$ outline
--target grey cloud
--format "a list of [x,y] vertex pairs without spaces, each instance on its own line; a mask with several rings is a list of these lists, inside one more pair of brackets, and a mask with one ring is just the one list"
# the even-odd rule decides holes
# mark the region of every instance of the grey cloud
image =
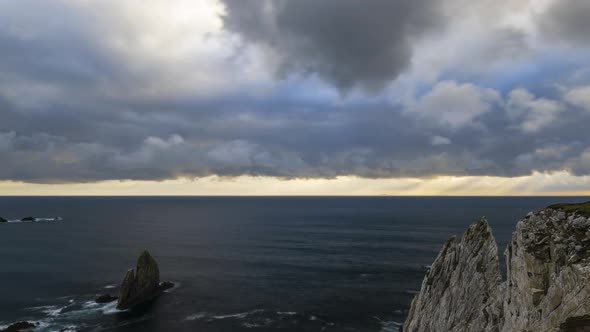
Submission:
[[550,39],[572,42],[576,44],[581,43],[587,46],[590,41],[590,26],[588,23],[588,17],[590,17],[590,2],[582,0],[553,0],[550,5],[537,19],[539,25],[542,33]]
[[409,66],[412,53],[412,41],[417,37],[441,25],[443,21],[439,6],[441,2],[432,0],[326,0],[322,1],[312,0],[223,0],[227,13],[223,18],[226,29],[239,34],[247,41],[261,44],[274,51],[280,65],[279,71],[283,73],[292,71],[317,74],[324,79],[344,89],[360,86],[371,91],[378,90],[395,78]]
[[[142,94],[143,88],[169,84],[171,76],[182,82],[194,67],[175,67],[173,73],[186,71],[186,75],[170,76],[164,65],[153,63],[153,71],[135,71],[133,59],[122,57],[101,39],[101,30],[86,15],[60,2],[62,7],[24,0],[0,2],[0,50],[0,179],[45,183],[60,182],[81,182],[115,179],[158,180],[179,177],[258,175],[286,178],[328,178],[346,174],[367,177],[427,177],[439,175],[491,175],[514,176],[546,171],[569,170],[578,174],[590,174],[587,127],[590,121],[585,90],[581,86],[563,94],[570,104],[536,91],[523,90],[520,98],[472,83],[447,80],[421,90],[413,104],[393,104],[387,96],[333,97],[298,98],[293,91],[314,95],[317,86],[304,79],[272,85],[261,99],[258,86],[246,86],[217,95],[162,93]],[[407,64],[412,39],[439,20],[430,1],[264,1],[237,0],[228,2],[227,27],[242,34],[247,40],[264,44],[285,57],[283,65],[315,72],[345,88],[357,85],[374,89],[394,78]],[[59,24],[45,26],[41,14],[57,18]],[[35,20],[18,21],[28,9]],[[315,31],[325,24],[329,31]],[[345,32],[342,39],[332,31]],[[560,112],[555,111],[554,103],[559,104]],[[346,46],[355,46],[351,54]],[[365,51],[353,52],[361,46]],[[303,13],[315,14],[306,18]]]
[[524,89],[516,89],[511,92],[507,107],[509,117],[517,120],[522,131],[526,133],[536,132],[541,130],[547,126],[555,123],[559,118],[560,113],[564,112],[565,108],[563,104],[554,100],[543,98],[537,98],[529,92]]

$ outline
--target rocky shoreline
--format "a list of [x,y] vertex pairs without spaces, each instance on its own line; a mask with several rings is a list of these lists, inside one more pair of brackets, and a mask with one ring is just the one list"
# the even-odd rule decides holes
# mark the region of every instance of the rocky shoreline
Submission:
[[[102,294],[93,301],[98,304],[105,304],[117,301],[116,310],[133,310],[138,307],[148,304],[157,298],[166,290],[175,287],[173,283],[168,281],[160,282],[159,268],[156,261],[146,249],[138,257],[135,269],[129,269],[126,273],[119,287],[118,296],[114,296],[110,294]],[[0,328],[0,332],[15,332],[34,329],[38,327],[38,323],[27,321],[20,321],[11,324],[4,328]]]
[[500,271],[497,245],[487,221],[483,219],[468,228],[460,240],[453,237],[446,242],[423,281],[420,292],[414,299],[403,328],[403,332],[431,332],[440,331],[469,332],[473,331],[508,332],[581,332],[590,331],[590,202],[579,204],[556,204],[536,213],[530,213],[518,222],[511,241],[505,251],[507,271],[507,278],[503,281]]

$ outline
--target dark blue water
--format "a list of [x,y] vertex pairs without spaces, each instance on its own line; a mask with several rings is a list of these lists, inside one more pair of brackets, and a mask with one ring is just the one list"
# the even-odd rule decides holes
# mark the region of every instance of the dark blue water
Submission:
[[[584,201],[588,198],[508,197],[503,198],[427,197],[325,197],[248,198],[226,197],[132,197],[54,197],[0,197],[0,216],[10,219],[26,216],[47,217],[62,216],[63,221],[0,224],[0,326],[18,320],[32,320],[41,323],[40,330],[57,331],[269,331],[397,331],[397,322],[403,322],[414,291],[419,289],[424,273],[424,266],[430,264],[445,240],[452,234],[461,234],[467,226],[483,215],[488,217],[502,251],[517,220],[528,212],[560,201]],[[91,303],[97,294],[117,291],[108,287],[118,284],[127,269],[134,266],[137,255],[146,247],[159,262],[162,279],[174,281],[178,286],[147,307],[131,312],[117,312],[113,305],[98,305]]]

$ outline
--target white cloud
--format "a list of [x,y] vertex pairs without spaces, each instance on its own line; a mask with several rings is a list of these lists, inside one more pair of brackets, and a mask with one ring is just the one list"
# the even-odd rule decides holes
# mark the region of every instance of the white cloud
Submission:
[[501,98],[498,92],[492,89],[482,88],[470,83],[460,84],[454,81],[441,81],[431,91],[420,99],[408,106],[407,111],[418,118],[452,130],[475,124],[477,117],[491,110],[494,105],[501,102]]
[[570,91],[565,94],[565,100],[573,105],[583,108],[588,111],[590,111],[590,86],[585,86],[583,87],[579,87],[574,89]]
[[451,140],[449,138],[440,136],[433,136],[431,139],[431,144],[434,146],[446,145],[451,144]]
[[563,112],[565,108],[560,102],[544,98],[537,98],[531,93],[525,89],[515,89],[510,93],[507,108],[508,116],[515,121],[521,130],[526,133],[532,133],[537,132],[550,125],[556,120],[559,113]]

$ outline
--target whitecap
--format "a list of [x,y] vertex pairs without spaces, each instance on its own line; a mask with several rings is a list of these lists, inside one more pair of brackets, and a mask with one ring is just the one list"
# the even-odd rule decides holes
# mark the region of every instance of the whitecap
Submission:
[[264,310],[262,309],[257,309],[251,311],[233,314],[223,315],[214,316],[211,318],[220,320],[223,319],[230,319],[235,318],[242,319],[254,314],[262,312],[264,312]]
[[77,326],[75,325],[69,325],[65,326],[58,331],[62,332],[76,332],[77,330]]
[[278,315],[285,316],[293,316],[297,315],[297,312],[277,312]]
[[380,332],[398,332],[403,324],[395,321],[381,321],[382,325]]
[[106,289],[111,289],[116,288],[116,285],[107,285],[102,288]]
[[127,310],[120,310],[116,308],[117,304],[117,302],[115,301],[104,305],[101,309],[102,313],[106,315],[111,314],[119,313],[129,311]]
[[92,304],[93,301],[88,301],[82,304],[82,309],[65,312],[61,315],[71,318],[69,319],[78,319],[90,316],[103,315],[108,315],[120,312],[124,312],[124,310],[120,310],[116,309],[117,302],[113,302],[104,304]]
[[[54,306],[46,306],[42,307],[44,309],[41,309],[42,312],[51,317],[56,317],[63,313],[63,311],[74,304],[74,301],[70,299],[68,304],[64,306],[60,307]],[[38,308],[42,308],[40,307],[38,307]]]
[[201,312],[194,314],[186,317],[185,320],[192,321],[196,320],[200,320],[207,317],[207,313],[205,312]]
[[58,307],[54,305],[45,305],[47,306],[42,306],[28,307],[23,310],[27,310],[32,311],[41,310],[54,309]]
[[42,312],[51,317],[56,317],[60,315],[64,307],[59,307],[61,308],[50,309],[46,309],[42,311]]
[[98,307],[100,305],[95,301],[87,301],[82,304],[82,308],[87,309]]

